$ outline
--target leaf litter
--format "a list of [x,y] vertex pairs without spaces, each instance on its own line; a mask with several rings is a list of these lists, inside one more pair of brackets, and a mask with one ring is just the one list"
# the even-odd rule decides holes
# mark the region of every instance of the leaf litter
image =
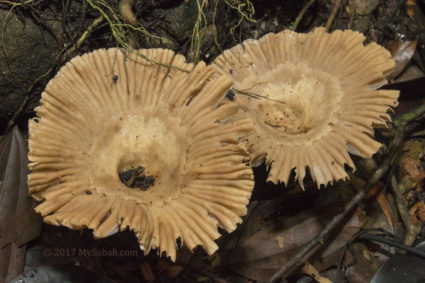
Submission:
[[34,200],[28,195],[27,178],[28,170],[27,166],[28,162],[27,157],[27,144],[17,126],[6,135],[0,137],[0,238],[0,278],[6,278],[6,281],[11,279],[21,272],[23,266],[26,247],[27,243],[40,235],[41,229],[41,218],[33,209]]

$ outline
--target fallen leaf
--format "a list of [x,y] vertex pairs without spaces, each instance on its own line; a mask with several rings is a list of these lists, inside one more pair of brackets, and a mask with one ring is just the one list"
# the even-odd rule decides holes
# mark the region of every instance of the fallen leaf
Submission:
[[172,265],[168,272],[169,277],[173,279],[179,276],[182,271],[184,268],[181,266],[177,265],[173,265],[173,267]]
[[391,208],[390,204],[387,199],[386,195],[382,192],[383,184],[378,182],[378,183],[371,188],[368,192],[365,197],[365,199],[374,199],[377,201],[381,208],[385,216],[390,227],[393,232],[395,231],[394,228],[393,211]]
[[281,236],[277,236],[276,238],[278,245],[279,248],[283,249],[284,247],[284,238]]
[[145,262],[143,263],[142,263],[140,267],[144,280],[149,282],[153,282],[155,281],[155,277],[149,264]]
[[208,269],[213,269],[218,266],[219,266],[221,262],[219,253],[216,253],[208,257],[210,264],[210,268]]
[[418,9],[418,4],[417,6],[416,0],[407,0],[406,3],[406,13],[410,18],[414,18],[415,14],[415,9]]
[[317,270],[315,269],[313,265],[312,265],[308,262],[306,262],[303,267],[302,270],[305,274],[309,275],[314,279],[320,283],[331,283],[333,282],[329,279],[321,276]]
[[425,177],[425,171],[421,164],[421,160],[424,156],[425,148],[425,144],[419,141],[415,141],[411,140],[411,141],[406,142],[403,148],[405,152],[402,157],[400,163],[400,176],[401,184],[403,189],[402,194],[409,189],[416,188],[417,191],[422,191],[423,181]]
[[396,231],[395,230],[394,225],[394,221],[392,216],[393,214],[392,210],[386,196],[381,191],[376,197],[376,199],[380,206],[387,220],[392,232]]
[[[227,262],[234,271],[250,279],[257,280],[266,280],[285,263],[309,242],[317,236],[332,217],[340,211],[343,205],[334,203],[329,205],[303,212],[286,220],[282,223],[267,226],[262,230],[254,234],[236,248],[234,252],[228,256]],[[346,244],[361,227],[365,224],[366,220],[365,214],[358,208],[340,227],[334,236],[332,234],[332,241],[327,242],[321,250],[319,255],[323,258],[335,253],[340,248]]]
[[395,70],[389,75],[389,79],[394,79],[403,71],[415,52],[418,41],[418,39],[411,41],[395,41],[389,42],[388,47],[396,64]]
[[419,201],[413,205],[409,210],[408,212],[413,223],[414,224],[418,223],[419,221],[424,222],[425,222],[425,205],[423,201]]
[[370,281],[382,263],[376,256],[372,256],[368,250],[368,246],[361,242],[356,242],[351,245],[350,252],[345,253],[344,268],[343,274],[344,278],[343,282],[351,282],[355,283],[370,282]]
[[36,269],[29,270],[19,275],[8,283],[19,283],[23,282],[32,283],[59,282],[74,282],[78,283],[97,282],[109,283],[116,282],[109,279],[100,276],[81,267],[73,265],[58,264],[54,265],[42,265],[35,268]]
[[25,244],[31,240],[39,236],[41,228],[41,217],[34,212],[33,207],[34,200],[29,196],[27,184],[28,165],[27,154],[27,145],[18,128],[15,126],[11,132],[4,136],[0,137],[0,180],[2,180],[0,188],[0,282],[3,278],[7,281],[19,274],[22,270],[25,252]]
[[371,260],[371,256],[369,251],[366,249],[362,251],[362,253],[365,259],[370,261]]

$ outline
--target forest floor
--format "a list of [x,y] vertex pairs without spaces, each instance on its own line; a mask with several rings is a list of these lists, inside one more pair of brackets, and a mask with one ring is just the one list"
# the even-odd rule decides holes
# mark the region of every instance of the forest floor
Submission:
[[[164,0],[130,1],[89,0],[85,1],[0,0],[0,135],[0,184],[5,192],[7,162],[14,162],[13,178],[25,191],[26,165],[26,147],[21,144],[12,156],[14,141],[19,140],[13,126],[18,126],[24,137],[28,135],[28,119],[34,117],[34,110],[47,83],[65,63],[75,56],[100,48],[114,47],[131,48],[164,47],[185,55],[190,62],[204,61],[209,64],[223,51],[248,39],[257,39],[268,33],[289,29],[299,32],[309,32],[315,27],[323,26],[329,31],[340,29],[353,29],[365,34],[367,42],[376,42],[390,51],[396,63],[396,70],[389,75],[387,88],[400,90],[399,104],[393,115],[394,123],[385,129],[377,129],[376,137],[385,146],[369,160],[352,156],[358,171],[350,174],[350,181],[339,181],[318,191],[312,179],[307,176],[304,190],[295,182],[293,174],[287,187],[266,182],[268,168],[264,165],[254,168],[255,186],[244,222],[232,233],[221,232],[223,236],[217,242],[221,249],[210,257],[200,248],[190,251],[184,247],[179,250],[176,263],[157,255],[155,250],[144,256],[132,231],[122,232],[104,239],[94,239],[91,230],[75,231],[42,223],[41,219],[33,215],[27,232],[14,243],[13,236],[0,234],[0,278],[12,279],[18,274],[28,282],[46,282],[46,277],[58,283],[67,279],[73,282],[258,282],[277,280],[281,282],[398,282],[416,282],[425,278],[425,249],[420,248],[425,239],[425,193],[424,189],[425,167],[425,92],[425,1],[416,0],[268,0]],[[0,224],[1,233],[15,225],[17,217]],[[6,198],[0,191],[0,205],[11,204],[12,197]],[[18,212],[23,216],[32,213],[32,209]],[[119,9],[119,5],[128,5],[128,9]],[[126,256],[115,256],[117,252]]]

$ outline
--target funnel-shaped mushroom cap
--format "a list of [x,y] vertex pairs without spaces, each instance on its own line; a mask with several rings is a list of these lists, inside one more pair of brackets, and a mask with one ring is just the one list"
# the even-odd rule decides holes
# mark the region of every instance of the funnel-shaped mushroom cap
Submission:
[[374,90],[386,83],[385,76],[394,69],[394,63],[389,53],[385,49],[374,43],[363,46],[364,36],[354,31],[335,31],[329,35],[323,28],[318,28],[307,34],[301,34],[286,30],[277,34],[268,34],[258,40],[249,40],[224,52],[212,63],[219,73],[225,74],[234,80],[234,91],[237,95],[235,99],[241,108],[239,117],[248,117],[255,121],[255,128],[246,138],[251,156],[252,166],[266,158],[266,164],[271,166],[269,181],[287,183],[291,170],[295,167],[296,177],[301,184],[307,167],[318,186],[348,177],[343,164],[355,167],[347,152],[368,158],[375,153],[381,145],[373,139],[373,124],[385,124],[391,119],[387,112],[397,105],[398,91],[388,90]]
[[[28,178],[31,195],[42,202],[36,209],[47,223],[66,226],[73,229],[91,228],[96,237],[105,237],[128,227],[134,231],[143,250],[157,248],[161,254],[165,252],[174,261],[176,257],[176,239],[180,239],[190,250],[200,244],[210,255],[218,248],[214,240],[220,236],[217,229],[218,224],[229,231],[234,230],[244,214],[253,186],[253,177],[251,168],[245,164],[249,159],[249,154],[239,142],[240,138],[253,128],[249,119],[233,122],[228,118],[238,110],[237,105],[219,103],[232,83],[226,76],[216,77],[213,69],[202,62],[195,66],[185,63],[185,58],[169,50],[158,49],[140,50],[144,55],[162,65],[152,64],[136,54],[125,55],[120,49],[96,50],[68,62],[49,83],[41,99],[41,106],[36,108],[38,117],[29,122],[29,156],[31,173]],[[121,182],[120,173],[137,179],[143,186],[128,186]],[[186,72],[165,66],[170,65],[190,71]]]

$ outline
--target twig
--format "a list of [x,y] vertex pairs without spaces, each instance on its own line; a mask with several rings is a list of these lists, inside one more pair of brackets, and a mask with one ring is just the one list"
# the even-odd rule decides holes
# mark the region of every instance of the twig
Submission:
[[332,218],[332,219],[321,232],[318,236],[317,236],[306,246],[300,251],[297,254],[272,276],[269,282],[275,282],[285,275],[294,268],[301,264],[317,251],[320,246],[322,246],[332,230],[336,228],[341,221],[356,207],[363,198],[369,189],[380,180],[383,175],[389,170],[391,163],[393,155],[388,155],[380,167],[377,169],[368,182],[363,188],[356,188],[360,191],[346,204],[343,211],[337,215]]
[[353,1],[354,0],[349,0],[349,12],[350,16],[349,21],[347,25],[347,29],[351,29],[354,19],[354,18],[356,7]]
[[425,252],[420,249],[412,247],[408,245],[402,244],[392,240],[384,238],[384,237],[377,235],[365,233],[360,235],[358,238],[364,240],[369,240],[379,242],[387,245],[392,246],[397,248],[408,252],[414,255],[421,257],[425,260]]
[[328,31],[330,30],[331,26],[336,15],[339,9],[341,2],[341,0],[336,0],[332,11],[329,17],[325,26],[325,30]]
[[62,38],[63,41],[65,37],[68,42],[72,37],[71,35],[70,37],[70,32],[69,28],[67,24],[68,20],[68,14],[71,0],[66,0],[64,4],[62,0],[63,6],[61,16],[61,31],[63,35]]
[[405,245],[410,246],[413,244],[416,239],[417,235],[419,234],[421,229],[419,225],[414,225],[407,211],[402,195],[400,191],[400,188],[395,176],[391,176],[391,185],[395,198],[397,209],[400,215],[404,225],[406,229],[407,230],[403,241]]
[[20,2],[6,1],[0,1],[0,4],[8,4],[14,6],[14,7],[21,6],[28,4],[34,1],[35,0],[28,0],[24,2]]
[[[329,235],[332,230],[340,223],[351,210],[356,207],[358,203],[362,200],[367,190],[360,190],[353,198],[350,202],[346,204],[343,211],[332,219],[321,232],[318,236],[317,236],[284,265],[270,278],[269,282],[274,282],[278,281],[282,277],[286,277],[287,273],[292,270],[296,267],[304,262],[312,255],[316,252],[318,248],[324,244],[324,242]],[[381,171],[384,172],[384,170]]]
[[355,255],[352,249],[352,240],[344,245],[343,251],[342,251],[338,260],[337,269],[337,274],[334,282],[337,283],[343,282],[342,281],[343,276],[342,272],[345,256],[348,250],[349,251],[351,252],[353,256],[353,260],[355,260]]
[[315,2],[315,0],[311,0],[306,4],[308,5],[304,6],[297,16],[291,28],[291,30],[295,31],[299,24],[299,23],[303,17],[308,8]]
[[[216,31],[217,31],[216,26],[216,19],[217,11],[219,0],[215,0],[215,2],[213,14],[212,21],[213,29]],[[219,43],[218,42],[217,33],[218,32],[214,32],[214,42],[220,53],[224,52],[223,51]]]
[[[377,242],[382,243],[391,247],[394,247],[425,259],[425,252],[415,247],[413,247],[402,244],[400,239],[393,234],[381,228],[373,228],[369,229],[365,229],[359,232],[355,235],[345,244],[343,250],[340,255],[337,268],[337,275],[335,281],[335,283],[343,282],[342,277],[342,267],[347,250],[350,250],[352,253],[352,246],[354,242],[360,239],[361,240],[373,241]],[[379,232],[379,234],[375,234],[375,232]],[[345,266],[351,265],[350,263]],[[374,232],[373,234],[370,232]]]
[[195,1],[197,5],[197,18],[193,28],[192,33],[190,48],[189,47],[190,52],[190,56],[189,56],[194,63],[198,63],[200,59],[200,54],[203,34],[201,34],[201,26],[202,24],[206,25],[207,24],[207,20],[203,10],[205,6],[205,0],[195,0]]
[[394,157],[397,153],[402,143],[406,133],[408,124],[419,118],[425,114],[425,105],[422,105],[411,112],[404,115],[394,123],[398,126],[393,139],[393,143],[390,148],[386,157],[379,168],[374,173],[364,187],[364,189],[358,187],[358,193],[348,202],[343,211],[334,217],[318,235],[289,261],[284,265],[270,278],[269,282],[275,282],[281,278],[286,276],[289,272],[307,260],[312,255],[316,252],[319,247],[323,245],[324,242],[328,237],[330,233],[345,217],[352,209],[356,207],[363,198],[368,190],[381,179],[381,178],[390,168]]
[[232,88],[232,91],[235,93],[248,96],[252,98],[260,100],[262,99],[278,103],[283,104],[285,104],[285,102],[278,100],[272,99],[262,95],[251,92],[238,90],[239,89]]
[[61,60],[63,62],[67,60],[77,49],[79,49],[84,42],[88,37],[90,33],[104,21],[104,17],[102,16],[97,17],[84,32],[73,46],[64,53]]
[[419,118],[421,118],[421,116],[425,115],[425,104],[417,108],[412,111],[405,114],[399,119],[394,122],[394,125],[398,128],[405,128],[407,124]]

